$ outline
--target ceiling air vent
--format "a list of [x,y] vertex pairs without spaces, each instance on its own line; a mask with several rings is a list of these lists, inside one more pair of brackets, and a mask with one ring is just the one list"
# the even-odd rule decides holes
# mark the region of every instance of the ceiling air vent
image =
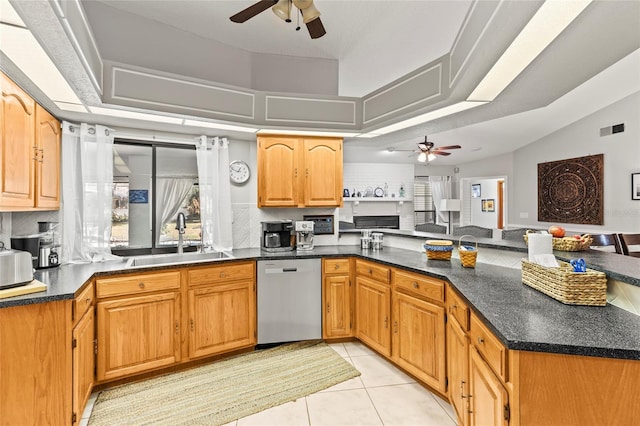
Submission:
[[624,123],[605,127],[600,129],[600,135],[601,137],[610,135],[612,134],[624,132]]

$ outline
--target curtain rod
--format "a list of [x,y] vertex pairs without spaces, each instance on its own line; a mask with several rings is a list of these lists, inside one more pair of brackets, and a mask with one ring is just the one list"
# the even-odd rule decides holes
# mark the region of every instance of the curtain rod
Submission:
[[[76,128],[79,129],[82,127],[79,125],[73,124],[69,124],[69,132],[74,133]],[[94,135],[95,133],[95,126],[97,125],[89,125],[88,123],[89,128],[88,129],[88,133]],[[105,135],[108,136],[110,135],[110,131],[116,133],[116,130],[109,128],[105,128]]]

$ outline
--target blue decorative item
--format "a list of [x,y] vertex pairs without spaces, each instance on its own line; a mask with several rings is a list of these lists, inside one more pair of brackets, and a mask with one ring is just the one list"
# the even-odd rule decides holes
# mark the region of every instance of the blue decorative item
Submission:
[[134,204],[138,203],[141,204],[147,204],[148,202],[148,190],[129,190],[129,203]]
[[570,263],[574,270],[574,272],[586,272],[586,264],[583,258],[578,258],[580,259],[574,259],[570,260]]

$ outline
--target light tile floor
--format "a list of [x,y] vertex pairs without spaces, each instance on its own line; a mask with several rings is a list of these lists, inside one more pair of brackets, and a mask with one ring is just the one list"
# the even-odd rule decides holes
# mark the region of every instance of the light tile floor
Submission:
[[[360,376],[295,401],[284,404],[238,420],[225,426],[253,426],[346,425],[405,425],[409,426],[422,425],[452,426],[456,424],[454,412],[449,404],[423,387],[383,358],[359,342],[349,342],[330,345],[336,352],[351,363],[361,372]],[[81,420],[81,426],[86,426],[97,394],[93,393]]]

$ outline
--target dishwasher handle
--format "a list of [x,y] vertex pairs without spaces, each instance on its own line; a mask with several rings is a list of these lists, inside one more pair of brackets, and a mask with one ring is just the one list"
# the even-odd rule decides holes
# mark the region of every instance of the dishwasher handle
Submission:
[[297,272],[299,268],[295,267],[291,267],[289,268],[267,268],[263,271],[267,274],[275,274],[289,272]]

